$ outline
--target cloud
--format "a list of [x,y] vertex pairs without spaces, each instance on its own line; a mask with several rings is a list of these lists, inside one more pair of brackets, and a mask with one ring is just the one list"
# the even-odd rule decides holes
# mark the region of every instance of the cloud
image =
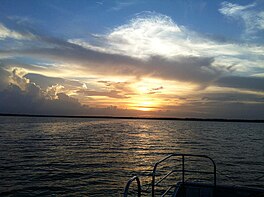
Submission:
[[26,78],[24,76],[23,70],[14,69],[9,78],[13,82],[2,91],[0,91],[0,113],[6,113],[29,114],[66,115],[105,115],[98,112],[105,111],[109,113],[113,110],[103,109],[89,108],[80,104],[78,100],[63,93],[58,91],[61,87],[56,86],[52,86],[45,90],[42,89],[37,85]]
[[79,94],[83,94],[83,95],[92,97],[93,96],[102,96],[112,98],[117,98],[121,99],[130,98],[124,95],[120,94],[122,92],[114,90],[113,90],[105,92],[99,91],[87,90],[81,89],[83,90],[78,90],[77,93]]
[[203,100],[195,102],[179,105],[181,106],[173,106],[173,105],[165,107],[169,110],[165,110],[157,112],[160,116],[164,115],[174,117],[182,117],[205,118],[222,118],[227,119],[225,118],[232,119],[263,119],[264,115],[264,107],[263,102],[258,103],[252,102],[245,102],[247,103],[236,101],[238,102],[226,102],[219,104],[219,100],[214,102],[205,102]]
[[2,69],[0,64],[0,66],[0,91],[4,89],[8,86],[9,82],[9,72],[5,70],[3,68]]
[[[258,67],[262,67],[262,63],[264,59],[264,46],[259,44],[242,43],[227,41],[222,42],[201,35],[175,23],[170,17],[156,13],[150,12],[145,12],[138,15],[126,24],[115,28],[106,35],[96,35],[97,45],[92,45],[84,40],[78,39],[71,39],[70,42],[83,47],[83,48],[95,50],[104,53],[124,55],[143,60],[146,62],[153,62],[152,59],[162,59],[166,61],[160,65],[166,67],[166,62],[179,62],[180,60],[197,57],[197,59],[211,59],[211,67],[220,70],[225,74],[229,74],[231,65],[233,67],[233,71],[238,71],[241,75],[245,74],[248,75],[252,70],[252,66]],[[189,67],[189,72],[191,73],[193,69]],[[218,73],[215,75],[216,79],[219,75]],[[193,79],[190,75],[187,79]],[[193,68],[197,68],[194,64]],[[177,79],[177,74],[174,79]]]
[[257,2],[250,4],[244,6],[227,2],[222,2],[220,10],[219,8],[220,13],[221,13],[226,16],[234,19],[243,22],[245,26],[245,31],[246,35],[250,35],[255,34],[259,31],[263,31],[264,29],[264,11],[262,10],[258,10],[258,3],[260,2]]
[[237,102],[244,103],[249,103],[262,104],[264,101],[264,96],[260,94],[260,95],[253,94],[240,92],[225,92],[223,95],[223,92],[218,92],[220,93],[204,93],[202,96],[201,101],[209,102],[213,102],[217,103],[221,102],[222,103],[239,103]]
[[[108,33],[104,35],[95,35],[96,42],[93,42],[97,45],[92,45],[84,40],[78,39],[70,39],[69,42],[76,44],[88,49],[92,49],[103,52],[123,54],[129,54],[129,56],[146,59],[152,56],[160,56],[172,59],[178,56],[212,57],[227,56],[227,57],[234,56],[243,56],[249,53],[251,55],[255,53],[261,55],[264,50],[260,45],[235,43],[236,42],[222,42],[202,35],[176,23],[169,16],[151,12],[144,12],[137,15],[127,23],[113,29]],[[241,45],[246,47],[241,49]]]
[[63,45],[59,48],[26,49],[24,50],[0,51],[0,53],[9,55],[26,56],[50,59],[54,61],[65,62],[73,64],[79,64],[79,69],[88,71],[99,74],[103,74],[107,71],[108,75],[134,76],[138,77],[147,76],[151,76],[165,79],[195,82],[202,82],[207,83],[214,78],[218,76],[220,72],[216,68],[212,67],[213,58],[205,57],[178,56],[173,59],[169,59],[159,56],[153,56],[148,58],[147,60],[131,57],[127,55],[111,54],[94,51],[89,49],[85,49],[80,46],[66,43],[67,47]]
[[1,113],[5,113],[28,114],[54,114],[59,115],[84,114],[85,110],[79,102],[70,97],[63,93],[57,93],[58,99],[47,99],[41,95],[40,90],[38,87],[31,84],[28,85],[27,90],[22,90],[17,86],[12,84],[5,90],[0,92],[0,105]]
[[222,87],[228,87],[240,89],[245,89],[250,90],[263,92],[264,90],[264,78],[262,77],[254,77],[236,76],[228,76],[218,79],[215,83],[216,85]]
[[104,84],[106,87],[112,90],[119,91],[117,92],[121,92],[126,95],[136,95],[137,93],[135,91],[131,86],[139,80],[133,80],[131,81],[120,82],[106,81],[98,81],[98,83]]
[[42,89],[47,89],[48,87],[53,86],[59,84],[64,86],[68,88],[75,88],[79,87],[79,88],[83,86],[83,83],[81,83],[78,81],[69,80],[57,77],[49,77],[44,75],[32,73],[27,73],[27,74],[23,76],[28,79],[32,82],[39,85]]
[[28,78],[22,77],[25,75],[25,71],[22,69],[18,68],[14,68],[11,73],[10,80],[11,83],[14,84],[20,88],[20,89],[25,90],[27,90],[25,89],[30,86],[27,85],[31,83],[30,82]]
[[[253,92],[246,91],[242,92],[242,91],[239,92],[233,89],[233,90],[221,88],[215,90],[199,92],[200,91],[190,93],[184,97],[175,97],[175,101],[167,102],[167,105],[163,106],[163,110],[159,111],[160,115],[168,114],[166,116],[179,117],[193,117],[197,118],[201,117],[206,118],[219,118],[242,119],[263,119],[264,115],[264,98],[263,94],[256,94]],[[174,105],[178,101],[182,103],[179,105]]]
[[133,0],[127,0],[123,1],[117,0],[115,2],[115,6],[114,6],[109,10],[114,11],[119,11],[126,8],[131,6],[137,3],[137,1],[135,0],[131,1]]
[[163,88],[163,86],[161,86],[159,87],[150,89],[148,93],[146,94],[155,94],[160,93],[160,92]]
[[7,39],[5,38],[10,38],[18,40],[30,40],[34,38],[34,35],[28,32],[24,33],[23,32],[19,32],[12,30],[8,29],[7,27],[0,23],[0,40]]
[[11,84],[2,91],[0,91],[0,105],[1,113],[13,113],[46,114],[60,114],[83,113],[84,110],[80,103],[75,99],[70,97],[63,93],[56,92],[57,99],[52,99],[46,95],[51,94],[42,89],[37,85],[28,79],[24,77],[25,73],[24,70],[16,68],[14,69],[9,77]]

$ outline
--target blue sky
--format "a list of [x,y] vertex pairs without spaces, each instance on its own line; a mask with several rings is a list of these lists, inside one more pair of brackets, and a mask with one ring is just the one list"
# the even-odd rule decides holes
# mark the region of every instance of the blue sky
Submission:
[[[202,0],[174,1],[167,0],[143,1],[136,0],[118,1],[92,1],[40,0],[36,1],[2,0],[0,7],[0,100],[5,103],[7,98],[9,105],[2,106],[2,113],[16,113],[90,115],[167,116],[180,117],[231,118],[264,119],[263,93],[264,75],[264,1],[206,1]],[[14,108],[14,103],[18,103]]]

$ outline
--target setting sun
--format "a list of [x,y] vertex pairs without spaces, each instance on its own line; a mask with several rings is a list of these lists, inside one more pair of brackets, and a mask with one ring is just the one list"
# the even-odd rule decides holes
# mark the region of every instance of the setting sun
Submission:
[[155,103],[150,101],[146,101],[139,103],[140,104],[136,107],[138,107],[138,110],[145,111],[150,111],[155,107]]

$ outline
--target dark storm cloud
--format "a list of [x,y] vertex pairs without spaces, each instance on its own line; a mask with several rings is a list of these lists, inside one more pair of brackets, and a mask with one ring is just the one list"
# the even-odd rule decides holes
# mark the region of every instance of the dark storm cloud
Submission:
[[63,45],[59,48],[41,48],[18,50],[1,50],[0,54],[7,55],[37,57],[42,59],[46,59],[61,62],[77,64],[81,65],[83,70],[88,70],[93,72],[102,74],[107,71],[107,75],[118,75],[142,77],[143,76],[156,77],[164,79],[182,81],[201,83],[207,83],[219,76],[222,72],[212,67],[213,60],[215,59],[206,57],[201,57],[179,56],[172,60],[167,59],[160,56],[153,56],[145,60],[135,58],[123,55],[105,53],[83,48],[73,44],[69,44],[68,48]]
[[83,106],[76,100],[70,97],[63,93],[57,93],[58,99],[52,100],[46,99],[40,96],[37,88],[33,86],[26,91],[22,91],[19,87],[15,85],[11,85],[5,90],[0,93],[0,112],[3,113],[27,114],[55,114],[57,115],[84,114],[85,110]]
[[207,102],[203,100],[195,100],[197,101],[188,102],[179,106],[170,105],[170,106],[163,107],[167,109],[167,110],[157,112],[160,116],[164,115],[176,117],[183,117],[204,118],[208,118],[241,119],[258,119],[263,120],[264,116],[264,107],[263,102],[242,102],[238,101],[228,102],[219,102],[219,100],[211,101]]
[[4,90],[0,91],[0,113],[8,113],[41,114],[72,114],[70,113],[77,114],[81,114],[85,112],[85,108],[79,103],[77,99],[72,98],[63,93],[56,93],[57,99],[48,99],[46,96],[46,92],[39,87],[39,86],[34,83],[30,82],[27,78],[19,75],[19,71],[16,69],[14,69],[11,74],[8,73],[7,77],[13,82],[6,86]]
[[215,82],[216,84],[217,85],[223,87],[229,87],[234,88],[251,90],[258,91],[264,91],[264,78],[260,77],[254,77],[236,76],[227,76],[219,79]]
[[230,102],[235,103],[233,102],[256,103],[264,103],[264,96],[260,94],[261,95],[255,94],[243,93],[235,92],[231,93],[225,92],[224,94],[222,93],[206,93],[201,96],[204,96],[200,99],[203,101],[212,102],[224,103],[225,102]]

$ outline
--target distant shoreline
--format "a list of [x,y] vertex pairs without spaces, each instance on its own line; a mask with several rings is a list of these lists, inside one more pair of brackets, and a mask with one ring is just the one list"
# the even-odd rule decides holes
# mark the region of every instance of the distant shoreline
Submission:
[[188,121],[199,121],[218,122],[243,122],[260,123],[264,123],[264,120],[256,120],[238,119],[219,119],[211,118],[213,119],[201,118],[183,118],[163,117],[136,117],[130,116],[132,117],[120,116],[82,116],[78,115],[74,116],[70,115],[42,115],[22,114],[12,114],[0,113],[0,116],[22,117],[45,117],[64,118],[75,118],[90,119],[94,118],[103,119],[133,119],[152,120],[169,120]]

